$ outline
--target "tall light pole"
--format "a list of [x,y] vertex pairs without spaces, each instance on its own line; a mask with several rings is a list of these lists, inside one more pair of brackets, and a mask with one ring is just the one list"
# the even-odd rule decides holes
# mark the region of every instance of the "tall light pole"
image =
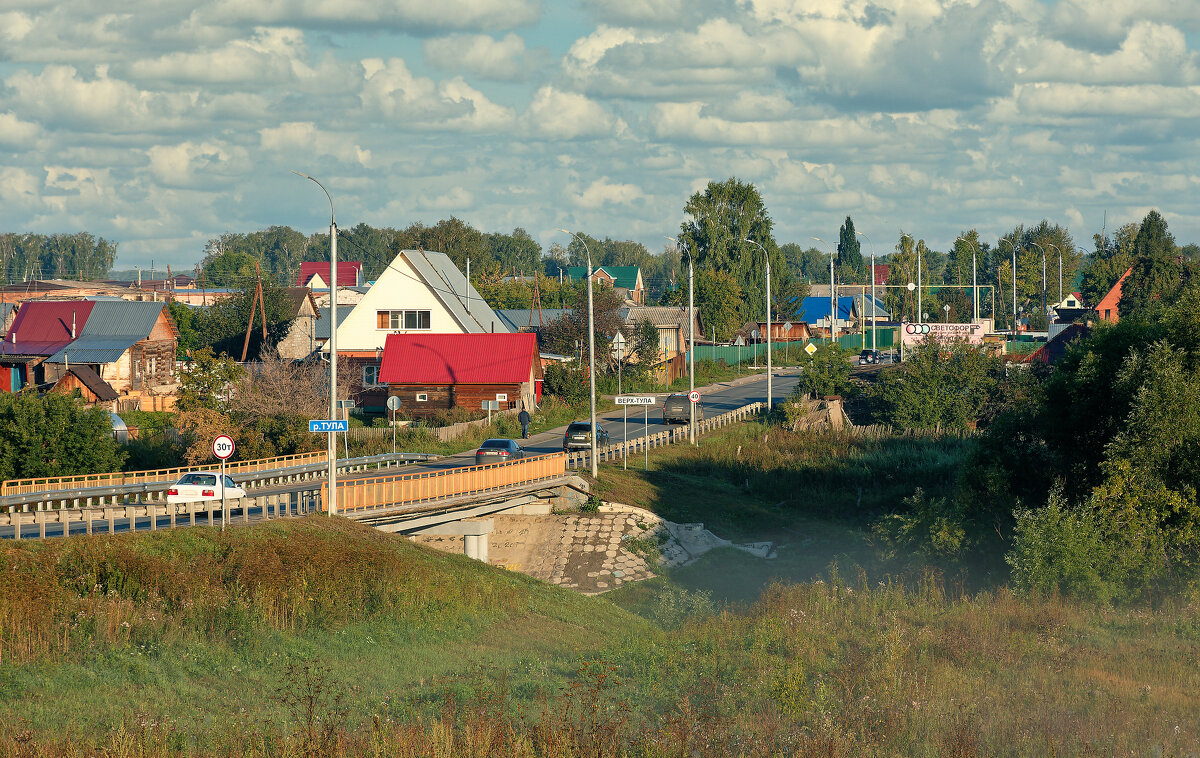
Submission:
[[1053,248],[1057,252],[1058,256],[1058,303],[1063,303],[1063,286],[1062,263],[1062,250],[1052,243],[1047,243],[1047,247]]
[[826,249],[830,256],[830,286],[831,290],[830,295],[831,302],[830,321],[830,338],[832,343],[836,338],[836,288],[834,274],[834,257],[828,245],[823,239],[813,236],[812,239],[825,245]]
[[1041,286],[1042,290],[1042,307],[1041,311],[1043,316],[1047,316],[1047,296],[1046,292],[1047,288],[1046,269],[1046,251],[1039,243],[1030,241],[1030,244],[1038,248],[1042,254],[1043,263],[1042,270]]
[[[694,260],[689,250],[688,257],[689,304],[688,308],[689,326],[688,332],[689,344],[689,395],[695,390],[694,365],[695,350],[694,335],[695,320],[694,305]],[[696,425],[695,408],[696,404],[691,402],[689,396],[689,440],[691,444],[696,445]],[[683,247],[675,237],[666,236],[666,238],[678,246]]]
[[908,237],[912,243],[917,261],[917,280],[916,284],[917,296],[917,307],[916,318],[919,324],[923,319],[922,288],[922,256],[916,241],[910,234],[901,232],[901,238]]
[[772,375],[771,336],[772,321],[771,312],[770,288],[771,274],[769,255],[762,244],[747,238],[744,241],[757,246],[763,251],[766,264],[766,290],[765,294],[766,316],[767,372],[767,402],[768,412],[773,406]]
[[[977,262],[977,258],[978,246],[972,243],[972,289],[973,319],[977,321],[979,317],[978,308]],[[960,235],[955,241],[960,241],[973,242],[966,237]]]
[[860,232],[856,232],[857,235],[866,238],[871,245],[871,265],[870,270],[871,292],[872,305],[871,310],[872,332],[872,350],[877,350],[877,320],[875,290],[875,250],[872,242],[868,236]]
[[[329,344],[330,366],[330,419],[337,419],[337,280],[337,231],[333,201],[329,192],[318,180],[306,174],[293,170],[292,172],[317,184],[327,196],[331,207],[330,238],[330,272],[331,277],[330,290],[330,335]],[[329,495],[328,504],[328,512],[331,517],[337,514],[337,476],[336,433],[328,432],[328,471],[327,475]]]
[[598,478],[597,443],[596,389],[595,368],[595,333],[592,276],[592,260],[585,240],[578,234],[562,228],[558,230],[577,238],[585,248],[587,259],[587,283],[589,350],[590,408],[590,422],[591,426],[590,447],[591,471],[593,478]]
[[1013,335],[1014,345],[1015,352],[1017,322],[1016,324],[1017,310],[1017,293],[1016,286],[1017,278],[1016,273],[1017,257],[1015,244],[1010,240],[1001,238],[1001,242],[1009,242],[1012,256],[1012,297],[1013,301],[1012,308],[1012,314],[1011,331]]

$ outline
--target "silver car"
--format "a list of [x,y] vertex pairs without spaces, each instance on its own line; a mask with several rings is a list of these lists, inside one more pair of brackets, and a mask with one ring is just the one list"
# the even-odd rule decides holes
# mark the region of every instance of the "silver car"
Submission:
[[488,439],[482,443],[475,456],[476,464],[482,464],[503,462],[520,459],[526,456],[526,452],[516,441],[509,439]]
[[[680,423],[686,424],[690,422],[690,408],[692,404],[687,394],[677,393],[669,396],[663,401],[663,424]],[[704,416],[703,406],[701,402],[697,402],[695,412],[697,421],[703,420]]]

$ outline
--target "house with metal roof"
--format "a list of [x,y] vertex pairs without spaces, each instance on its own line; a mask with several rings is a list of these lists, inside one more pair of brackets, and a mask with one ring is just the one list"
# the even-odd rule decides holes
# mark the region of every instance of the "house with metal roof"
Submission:
[[16,392],[31,384],[38,385],[45,383],[45,360],[76,339],[98,302],[82,300],[36,300],[19,304],[15,317],[0,346],[0,391]]
[[[315,290],[328,290],[331,279],[329,261],[319,262],[302,262],[297,280],[297,286],[309,288]],[[351,287],[363,285],[362,262],[358,261],[339,261],[337,265],[338,277],[337,287]]]
[[538,309],[496,309],[495,313],[503,321],[510,332],[531,331],[537,331],[572,312],[571,309],[551,308],[542,308]]
[[[811,296],[803,299],[797,312],[797,319],[809,325],[809,330],[815,336],[829,336],[831,325],[831,299],[827,296]],[[854,296],[837,296],[836,303],[835,326],[840,331],[852,329],[859,319]]]
[[530,408],[540,399],[543,376],[536,335],[531,333],[463,334],[407,334],[388,334],[383,351],[378,381],[387,386],[387,395],[400,398],[402,412],[415,417],[427,416],[457,408],[483,414],[485,401],[497,401],[499,410]]
[[[638,266],[602,266],[593,268],[592,278],[595,283],[606,285],[622,291],[623,296],[637,305],[644,305],[645,301],[644,282]],[[587,268],[583,266],[572,266],[567,269],[567,276],[570,281],[584,281],[587,276]]]

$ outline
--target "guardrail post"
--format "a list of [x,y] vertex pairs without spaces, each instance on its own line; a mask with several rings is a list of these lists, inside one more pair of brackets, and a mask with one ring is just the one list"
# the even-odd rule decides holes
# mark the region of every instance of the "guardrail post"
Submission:
[[114,509],[110,508],[105,508],[104,510],[108,524],[108,534],[115,534],[115,520]]

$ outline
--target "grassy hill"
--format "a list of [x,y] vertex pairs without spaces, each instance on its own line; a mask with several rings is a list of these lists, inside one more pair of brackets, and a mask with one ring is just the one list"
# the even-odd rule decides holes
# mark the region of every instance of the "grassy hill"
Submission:
[[[219,531],[208,528],[3,545],[0,555],[0,756],[363,755],[457,756],[892,755],[1189,755],[1199,751],[1200,617],[1194,605],[1129,611],[1081,608],[1053,599],[1020,599],[1003,589],[973,594],[948,593],[933,576],[908,588],[859,576],[849,581],[826,569],[820,581],[770,585],[755,603],[721,609],[675,580],[701,581],[706,574],[723,582],[732,559],[720,551],[681,572],[605,597],[585,597],[461,557],[437,553],[341,519],[315,517]],[[724,505],[739,508],[736,492],[729,491]]]

